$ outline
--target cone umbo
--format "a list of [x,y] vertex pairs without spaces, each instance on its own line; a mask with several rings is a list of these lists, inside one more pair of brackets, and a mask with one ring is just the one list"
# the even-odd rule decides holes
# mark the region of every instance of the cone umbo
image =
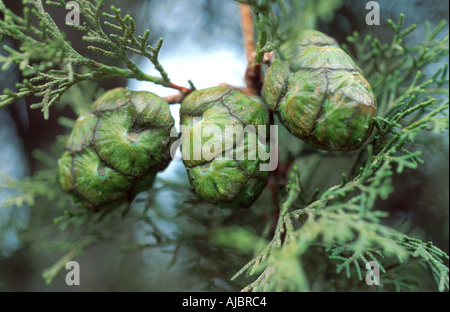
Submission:
[[96,210],[106,204],[128,200],[132,200],[137,193],[151,187],[157,172],[165,168],[170,161],[170,146],[173,141],[170,137],[170,131],[174,124],[174,120],[170,113],[168,103],[158,96],[150,92],[143,91],[137,92],[122,88],[118,88],[105,93],[93,103],[90,115],[79,117],[65,145],[66,150],[59,161],[59,180],[63,189],[71,194],[77,204]]
[[346,151],[358,149],[370,135],[373,128],[373,118],[376,114],[376,99],[369,84],[363,76],[361,71],[355,64],[351,57],[342,50],[334,39],[318,31],[312,30],[305,30],[300,33],[299,40],[293,43],[289,41],[280,48],[283,59],[277,58],[273,63],[266,74],[263,88],[263,95],[266,102],[271,108],[275,110],[283,123],[293,135],[318,148],[328,150]]
[[[260,151],[268,152],[269,142],[262,133],[267,134],[268,114],[261,102],[231,88],[218,86],[193,92],[182,101],[180,112],[182,129],[184,128],[181,145],[184,164],[188,172],[189,180],[199,198],[223,208],[249,207],[259,195],[267,182],[268,172],[259,170],[262,162]],[[229,131],[233,127],[235,135]]]

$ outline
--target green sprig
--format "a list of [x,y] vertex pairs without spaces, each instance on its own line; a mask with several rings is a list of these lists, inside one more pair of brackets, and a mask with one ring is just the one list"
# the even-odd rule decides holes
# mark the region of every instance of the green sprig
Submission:
[[[316,200],[292,205],[292,201],[299,197],[298,188],[290,187],[284,201],[273,240],[232,278],[234,279],[246,272],[251,276],[259,274],[243,291],[278,290],[310,290],[301,258],[314,246],[323,246],[329,254],[329,259],[338,263],[336,273],[345,272],[350,278],[352,267],[361,281],[363,268],[368,261],[377,261],[383,274],[388,271],[382,263],[395,257],[400,264],[410,257],[424,263],[435,280],[440,291],[448,290],[449,269],[443,262],[449,256],[431,244],[425,244],[415,238],[411,238],[383,224],[388,213],[376,209],[376,202],[380,199],[385,199],[393,192],[392,176],[403,172],[406,168],[415,169],[424,162],[420,159],[421,151],[410,150],[410,146],[426,129],[441,132],[449,128],[448,100],[436,99],[442,93],[439,87],[446,78],[442,74],[447,72],[447,66],[440,70],[430,79],[423,74],[423,68],[448,53],[448,34],[443,41],[435,39],[443,27],[442,22],[426,36],[424,46],[406,47],[402,39],[414,30],[414,25],[403,30],[403,14],[397,23],[389,22],[395,34],[391,44],[382,44],[375,39],[366,38],[360,46],[356,46],[357,55],[356,59],[368,72],[376,94],[381,101],[379,115],[374,119],[377,131],[372,142],[362,149],[357,158],[362,165],[352,177],[345,176],[341,184],[333,186],[322,192]],[[412,285],[416,281],[401,279],[396,282],[397,289],[404,288],[408,282]],[[356,32],[349,42],[360,44]],[[292,175],[289,186],[295,185],[296,175]],[[302,224],[292,227],[292,220],[297,220]],[[292,269],[298,276],[285,273]],[[296,259],[286,264],[285,259]],[[384,88],[386,82],[393,88]],[[448,89],[443,93],[448,95]],[[279,239],[283,234],[284,240]]]
[[[129,15],[122,16],[121,10],[111,6],[112,15],[103,11],[104,0],[78,0],[79,10],[86,21],[82,25],[66,24],[78,31],[84,32],[83,40],[89,44],[88,49],[100,55],[121,61],[125,68],[107,65],[96,59],[91,59],[80,54],[65,40],[64,35],[49,14],[45,11],[41,0],[31,1],[23,1],[25,6],[22,18],[5,7],[4,3],[0,0],[0,11],[6,16],[0,22],[0,35],[12,38],[20,42],[20,50],[15,50],[5,45],[6,56],[0,55],[0,63],[2,70],[6,70],[12,63],[19,64],[19,69],[26,78],[16,85],[18,92],[5,91],[0,96],[0,109],[22,98],[33,96],[41,98],[40,102],[31,105],[32,108],[40,108],[43,112],[46,119],[49,115],[49,108],[60,100],[61,96],[74,85],[84,81],[115,77],[133,78],[139,80],[147,81],[167,87],[172,87],[169,77],[160,63],[158,58],[162,45],[162,39],[158,40],[154,47],[148,44],[150,30],[146,31],[143,36],[135,36],[136,29],[134,19]],[[160,73],[160,77],[146,74],[130,59],[129,53],[147,57]],[[48,5],[62,8],[66,7],[67,1],[47,1]],[[108,18],[102,24],[112,29],[111,33],[104,31],[101,22],[101,16]],[[32,16],[39,20],[39,28],[32,25]]]

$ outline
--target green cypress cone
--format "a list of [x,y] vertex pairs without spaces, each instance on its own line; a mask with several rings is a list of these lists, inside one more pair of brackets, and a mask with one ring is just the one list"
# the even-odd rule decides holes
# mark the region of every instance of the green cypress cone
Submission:
[[[181,124],[190,132],[182,137],[182,153],[190,158],[183,157],[183,161],[188,172],[190,182],[199,197],[221,208],[237,208],[250,206],[259,195],[267,182],[268,172],[260,170],[261,159],[258,151],[250,158],[251,150],[256,151],[251,146],[257,146],[267,152],[269,145],[268,140],[261,142],[257,139],[258,126],[264,126],[267,135],[268,115],[262,103],[249,97],[242,93],[231,88],[218,86],[193,92],[182,101],[180,112]],[[240,141],[226,130],[226,126],[241,126],[245,129],[246,125],[252,125],[256,131],[244,136],[244,140]],[[213,159],[206,159],[203,154],[198,159],[194,159],[195,147],[200,148],[206,145]],[[221,130],[220,136],[200,131],[208,126],[218,126]],[[193,124],[193,117],[202,118],[199,123]],[[226,140],[230,140],[232,148],[227,150]],[[201,142],[196,143],[197,133],[201,135]],[[210,149],[214,144],[222,148]],[[234,157],[226,157],[226,152],[230,153]],[[186,148],[192,143],[191,147],[187,153]],[[249,144],[255,141],[254,145]],[[243,158],[237,156],[241,154]]]
[[168,103],[158,96],[152,93],[143,91],[137,92],[122,88],[108,91],[92,104],[91,114],[79,117],[74,128],[65,145],[66,150],[59,161],[59,180],[62,187],[65,191],[71,194],[77,204],[97,211],[104,205],[133,199],[137,193],[151,187],[157,172],[165,168],[170,161],[170,146],[173,141],[170,137],[170,130],[174,124],[174,120],[170,113]]
[[266,75],[263,88],[263,95],[266,102],[272,109],[276,110],[281,120],[293,135],[321,149],[337,151],[349,151],[359,148],[370,135],[373,128],[373,118],[376,114],[376,99],[369,84],[363,76],[361,71],[355,64],[349,55],[342,50],[334,39],[314,30],[306,30],[301,32],[300,39],[294,44],[288,42],[280,48],[286,60],[276,59],[269,69]]

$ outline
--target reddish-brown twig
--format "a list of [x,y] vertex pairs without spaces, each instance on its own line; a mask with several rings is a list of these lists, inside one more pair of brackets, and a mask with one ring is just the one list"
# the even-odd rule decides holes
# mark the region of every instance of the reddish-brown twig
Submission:
[[245,4],[239,4],[239,6],[241,17],[241,23],[242,31],[244,42],[245,49],[248,61],[251,62],[253,61],[255,54],[254,28],[253,21],[253,17],[251,9],[249,5]]
[[247,67],[245,74],[245,80],[248,90],[254,94],[260,94],[262,83],[261,64],[255,64],[254,59],[256,53],[255,50],[254,27],[253,22],[253,14],[251,9],[249,5],[245,4],[239,4],[240,11],[242,24],[241,26],[243,35],[245,48],[248,62]]
[[180,86],[177,85],[173,83],[170,83],[169,87],[175,89],[179,91],[179,93],[164,97],[162,98],[165,100],[170,104],[174,104],[181,103],[185,97],[193,91],[193,89]]
[[177,93],[179,94],[175,94],[163,97],[164,100],[170,104],[177,104],[182,102],[187,95],[186,95],[182,93]]
[[179,93],[187,94],[185,93],[189,94],[192,90],[188,88],[180,86],[177,85],[171,82],[170,83],[169,87],[177,90],[181,92]]

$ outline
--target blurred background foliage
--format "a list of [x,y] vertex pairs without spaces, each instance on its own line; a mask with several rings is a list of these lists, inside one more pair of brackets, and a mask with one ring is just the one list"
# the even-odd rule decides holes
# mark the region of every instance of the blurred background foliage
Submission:
[[[103,90],[119,86],[152,91],[162,96],[173,92],[150,84],[118,78],[95,82],[71,90],[53,110],[50,119],[45,121],[40,111],[28,108],[36,99],[26,98],[0,111],[0,173],[22,181],[20,185],[38,195],[34,198],[21,198],[25,204],[20,208],[9,206],[0,208],[0,291],[201,291],[236,291],[246,286],[252,279],[241,277],[232,281],[231,277],[252,258],[265,243],[263,238],[275,212],[270,187],[273,182],[284,192],[289,176],[287,172],[279,172],[276,183],[272,181],[250,210],[222,210],[198,201],[189,186],[185,170],[181,162],[173,162],[149,191],[138,196],[124,218],[122,209],[101,215],[73,212],[63,215],[70,202],[61,196],[54,172],[72,119],[77,118],[72,106],[89,105]],[[191,78],[198,89],[223,82],[242,86],[246,63],[237,4],[226,0],[137,0],[122,1],[108,0],[107,3],[121,8],[135,18],[138,34],[148,29],[152,31],[149,43],[164,38],[161,61],[172,79],[183,85]],[[377,208],[389,213],[388,224],[404,233],[432,243],[449,254],[449,167],[449,130],[441,135],[431,134],[421,140],[432,144],[420,145],[425,163],[416,170],[407,169],[401,174],[392,176],[394,191],[387,199],[377,203]],[[381,26],[365,25],[365,1],[347,0],[339,5],[330,19],[319,21],[318,28],[343,43],[356,30],[363,36],[369,34],[383,42],[390,40],[386,19],[397,20],[399,13],[405,13],[405,25],[416,23],[418,27],[408,44],[420,44],[425,34],[424,20],[429,20],[434,27],[443,19],[448,20],[448,3],[441,1],[380,0]],[[356,277],[346,278],[344,273],[336,273],[336,265],[325,259],[325,251],[318,247],[305,254],[302,260],[312,291],[354,290],[374,291]],[[344,154],[325,154],[317,164],[311,150],[311,157],[303,157],[301,163],[302,178],[311,177],[305,191],[313,194],[314,188],[325,189],[341,182],[341,173],[349,170],[354,161]],[[79,33],[63,25],[65,12],[59,9],[46,7],[75,49],[89,55]],[[393,275],[417,277],[421,284],[415,289],[433,291],[437,289],[431,277],[412,266],[406,265],[388,270]],[[81,285],[76,287],[65,285],[65,269],[58,260],[76,257],[81,266]],[[280,128],[280,149],[292,155],[309,150],[285,130]],[[12,66],[8,71],[0,71],[0,89],[13,88],[15,82],[20,80],[20,73]],[[20,1],[3,1],[15,12],[21,12]],[[10,197],[12,190],[0,190],[0,203]],[[143,70],[151,72],[150,63],[136,58]],[[427,67],[431,74],[448,61],[448,57],[441,63]],[[287,153],[279,154],[281,167],[290,159]],[[17,45],[6,38],[1,45]],[[174,104],[172,113],[177,114],[178,107]]]

